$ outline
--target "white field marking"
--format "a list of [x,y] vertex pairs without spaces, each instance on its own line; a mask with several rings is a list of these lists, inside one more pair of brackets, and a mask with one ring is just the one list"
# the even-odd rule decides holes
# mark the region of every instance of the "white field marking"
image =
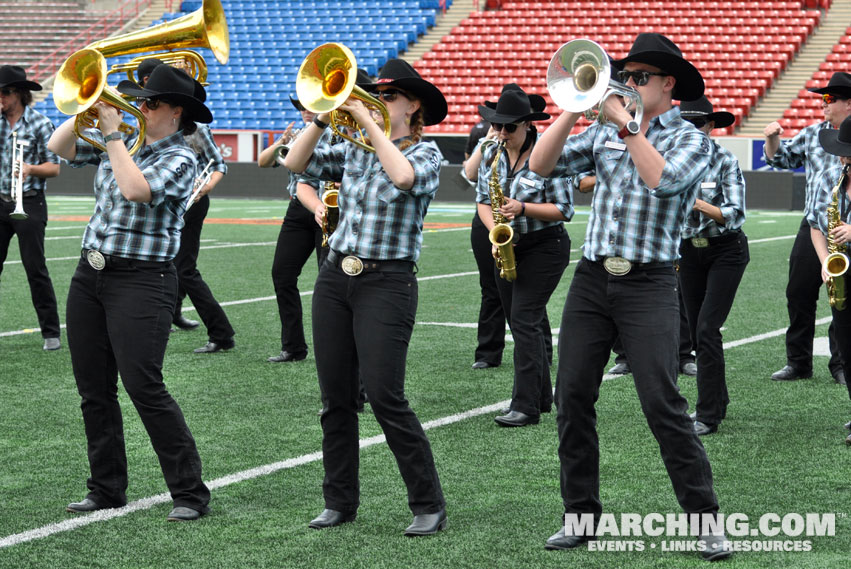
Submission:
[[73,226],[45,227],[45,231],[71,230],[75,230],[79,231],[85,227],[84,222],[80,222],[80,225]]
[[783,240],[794,239],[797,235],[785,235],[787,236],[782,236],[767,238],[760,239],[748,240],[749,245],[761,243],[771,242]]
[[[80,528],[91,524],[125,516],[136,511],[145,510],[172,500],[169,493],[162,493],[132,502],[121,508],[101,510],[56,523],[46,525],[32,530],[10,535],[0,539],[0,548],[8,547],[31,541],[48,537],[55,534]],[[299,466],[320,461],[322,457],[322,452],[315,452],[289,459],[245,470],[206,482],[209,489],[213,490]],[[506,400],[500,402],[433,420],[422,424],[423,429],[427,430],[456,423],[471,418],[499,411],[511,402]],[[383,434],[359,440],[359,447],[363,449],[383,443],[387,440]]]
[[770,219],[768,220],[762,220],[758,221],[758,223],[765,224],[772,224],[777,222],[776,220]]
[[80,235],[72,235],[70,236],[61,236],[45,237],[44,241],[65,240],[69,240],[73,239],[75,240],[79,240],[81,239]]

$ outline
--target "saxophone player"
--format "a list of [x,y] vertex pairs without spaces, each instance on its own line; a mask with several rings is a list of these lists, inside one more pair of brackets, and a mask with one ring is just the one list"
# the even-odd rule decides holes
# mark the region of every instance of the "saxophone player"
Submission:
[[[480,219],[490,233],[503,216],[512,225],[515,242],[508,245],[509,253],[513,250],[516,277],[510,282],[500,276],[500,270],[494,265],[495,278],[501,303],[515,340],[514,359],[514,385],[510,407],[494,419],[497,424],[506,427],[518,427],[538,423],[541,412],[550,412],[552,405],[552,386],[548,364],[547,343],[544,336],[547,303],[569,262],[570,240],[563,223],[573,217],[572,178],[545,179],[529,171],[528,160],[538,137],[533,121],[550,119],[550,114],[533,110],[529,95],[519,88],[503,90],[495,106],[479,105],[479,112],[497,134],[497,143],[476,151],[482,153],[477,182],[477,208]],[[490,189],[495,182],[503,196],[495,196]],[[494,244],[494,257],[501,254]]]
[[[848,245],[851,241],[851,195],[851,178],[848,174],[851,167],[851,116],[844,119],[838,130],[824,129],[819,132],[819,144],[829,154],[840,157],[840,162],[824,171],[819,177],[811,211],[807,218],[810,228],[811,239],[818,258],[821,263],[821,280],[826,283],[832,278],[824,264],[832,249],[845,254],[845,271],[848,265]],[[842,305],[841,299],[831,297],[831,308],[836,341],[842,354],[851,354],[851,310]],[[850,377],[848,360],[842,359],[846,378]],[[847,291],[847,279],[844,274],[833,277],[844,281],[842,288]],[[851,435],[847,435],[846,444],[851,445]],[[844,426],[851,431],[851,421]],[[851,398],[851,386],[846,385]]]

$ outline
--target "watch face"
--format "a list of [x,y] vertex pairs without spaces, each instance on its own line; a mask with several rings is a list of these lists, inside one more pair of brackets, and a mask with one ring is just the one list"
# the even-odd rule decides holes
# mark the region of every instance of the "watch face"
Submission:
[[638,134],[640,130],[640,126],[639,125],[635,120],[631,120],[626,124],[626,128],[629,133],[634,134]]

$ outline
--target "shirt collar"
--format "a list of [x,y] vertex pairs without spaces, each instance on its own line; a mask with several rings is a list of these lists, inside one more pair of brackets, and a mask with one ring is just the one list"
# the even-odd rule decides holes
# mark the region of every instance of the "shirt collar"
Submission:
[[163,138],[149,145],[144,145],[143,148],[147,148],[150,152],[157,152],[175,145],[185,146],[187,145],[181,131],[178,131],[173,134]]

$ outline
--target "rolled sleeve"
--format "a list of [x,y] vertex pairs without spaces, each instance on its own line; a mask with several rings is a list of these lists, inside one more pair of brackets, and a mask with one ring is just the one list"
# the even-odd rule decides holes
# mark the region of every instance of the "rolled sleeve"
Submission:
[[339,144],[333,145],[317,144],[307,166],[302,174],[321,180],[342,181],[345,168],[346,154],[350,144]]
[[158,160],[142,169],[142,173],[148,182],[152,197],[150,205],[154,207],[169,199],[182,199],[190,193],[194,182],[196,171],[196,165],[195,158],[187,147],[175,147],[166,153]]
[[439,175],[442,159],[442,155],[437,147],[434,143],[415,144],[403,153],[414,169],[414,182],[412,188],[408,191],[413,195],[417,196],[428,195],[433,195],[437,192],[439,185]]
[[797,134],[790,140],[782,141],[774,156],[769,159],[763,152],[763,160],[771,167],[782,169],[795,169],[805,165],[808,133],[808,129],[804,129]]

